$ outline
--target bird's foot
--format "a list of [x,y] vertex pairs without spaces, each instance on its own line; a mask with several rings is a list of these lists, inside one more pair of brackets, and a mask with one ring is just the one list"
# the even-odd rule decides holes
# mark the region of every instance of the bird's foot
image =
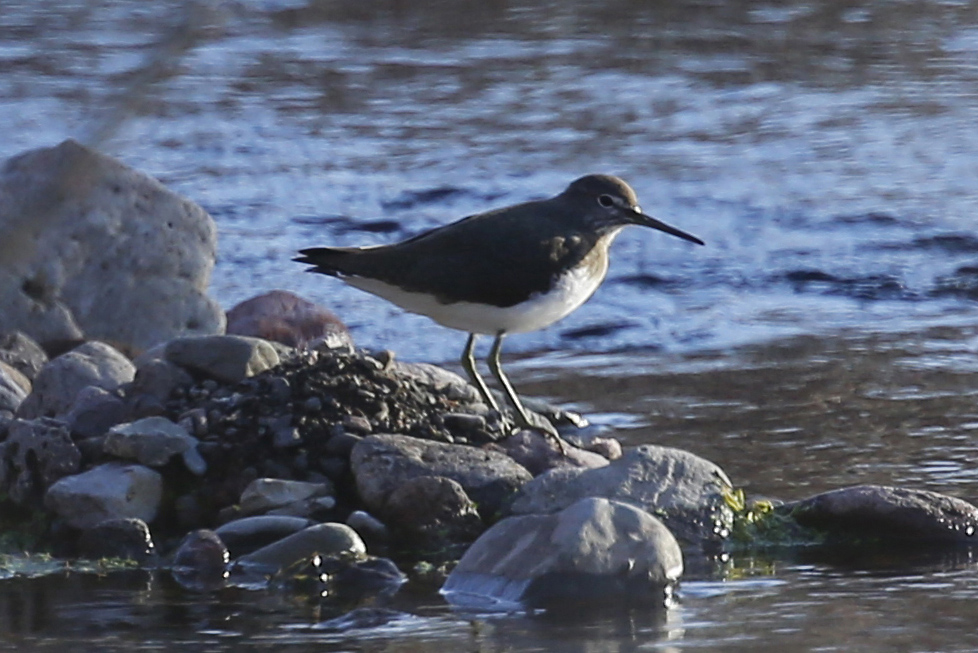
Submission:
[[522,416],[517,415],[516,419],[510,432],[511,434],[524,428],[538,431],[542,433],[556,444],[561,454],[566,457],[568,453],[564,442],[561,438],[558,431],[551,422],[541,415],[534,413],[527,413],[525,420]]

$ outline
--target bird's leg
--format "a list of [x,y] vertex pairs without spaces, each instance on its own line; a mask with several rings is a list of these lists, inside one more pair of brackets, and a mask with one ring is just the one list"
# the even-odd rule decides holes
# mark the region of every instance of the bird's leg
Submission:
[[463,368],[478,391],[485,403],[497,412],[501,412],[497,402],[490,392],[485,382],[478,372],[476,367],[476,363],[473,352],[476,339],[476,334],[471,332],[467,342],[460,361]]
[[500,332],[496,337],[489,354],[488,363],[490,370],[502,387],[508,399],[517,413],[517,424],[523,427],[541,429],[555,440],[562,454],[566,454],[563,444],[556,429],[548,420],[544,419],[539,423],[531,421],[529,415],[508,379],[503,372],[500,359],[501,347],[505,333]]

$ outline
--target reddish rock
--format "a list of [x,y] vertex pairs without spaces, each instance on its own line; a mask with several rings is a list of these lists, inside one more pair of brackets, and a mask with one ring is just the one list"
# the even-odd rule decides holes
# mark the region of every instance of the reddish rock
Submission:
[[275,290],[241,302],[227,313],[227,333],[255,337],[278,342],[293,347],[302,346],[321,339],[331,348],[353,346],[353,341],[345,325],[331,312],[290,292],[279,290]]

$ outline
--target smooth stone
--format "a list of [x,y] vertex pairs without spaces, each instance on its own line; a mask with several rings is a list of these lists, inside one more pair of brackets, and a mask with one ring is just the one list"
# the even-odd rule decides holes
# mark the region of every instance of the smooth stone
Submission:
[[978,508],[964,500],[930,491],[875,485],[860,485],[827,492],[799,501],[784,504],[775,508],[776,513],[790,517],[803,526],[821,531],[841,539],[868,539],[883,543],[916,542],[978,544]]
[[265,514],[272,516],[281,516],[298,517],[319,522],[328,521],[334,521],[336,516],[335,511],[337,504],[336,498],[332,496],[322,496],[292,502],[277,508],[268,510]]
[[344,524],[334,523],[325,523],[312,526],[239,558],[235,564],[247,568],[260,568],[268,570],[281,570],[299,561],[307,559],[316,554],[324,556],[343,555],[361,555],[366,553],[366,546],[356,531]]
[[353,347],[353,340],[347,328],[340,319],[328,310],[293,293],[282,290],[274,290],[236,304],[227,314],[227,334],[244,335],[281,343],[291,347],[323,346],[330,348]]
[[658,516],[679,540],[695,546],[703,546],[721,541],[729,536],[733,515],[724,498],[723,490],[733,486],[724,471],[713,463],[686,451],[653,445],[644,445],[627,450],[622,457],[601,468],[586,470],[562,467],[553,469],[525,484],[510,506],[510,513],[516,515],[554,513],[586,497],[600,497],[625,502]]
[[123,518],[137,518],[151,524],[161,505],[163,485],[162,475],[147,467],[134,464],[108,463],[93,468],[82,473],[61,478],[48,489],[45,498],[45,505],[72,527],[82,529],[90,528],[105,520]]
[[16,369],[32,381],[40,370],[48,361],[48,356],[40,345],[21,331],[13,331],[0,335],[0,361]]
[[81,391],[88,386],[94,386],[109,391],[113,391],[134,379],[135,367],[123,354],[105,343],[94,341],[83,344],[51,360],[43,367],[35,378],[32,392],[19,407],[18,416],[28,419],[39,417],[57,417],[67,414]]
[[585,498],[557,513],[506,518],[490,528],[467,550],[444,584],[442,592],[452,603],[545,606],[556,604],[604,605],[610,602],[664,603],[683,570],[683,559],[679,545],[667,527],[655,517],[631,505],[599,498]]
[[433,548],[449,543],[473,541],[485,529],[476,506],[460,484],[451,479],[438,476],[421,476],[409,480],[393,490],[388,499],[389,523],[412,539],[426,543]]
[[216,529],[216,533],[224,542],[235,558],[254,551],[314,525],[312,520],[298,517],[261,515],[233,520],[222,525]]
[[131,560],[143,563],[153,558],[157,552],[148,525],[141,519],[129,518],[106,520],[83,532],[80,537],[78,545],[80,556],[91,559],[113,558]]
[[30,393],[32,386],[30,379],[15,368],[0,360],[0,410],[16,411]]
[[351,467],[355,477],[359,495],[368,509],[385,519],[389,514],[388,499],[397,488],[414,478],[422,476],[441,476],[456,480],[486,516],[500,512],[504,502],[518,489],[533,478],[527,470],[502,453],[466,446],[435,442],[402,435],[371,435],[358,442],[351,453]]
[[206,293],[216,254],[216,227],[210,216],[198,205],[170,191],[153,178],[71,139],[56,146],[29,151],[8,159],[0,169],[0,331],[20,329],[39,342],[78,339],[102,339],[134,352],[187,333],[217,333],[224,330],[224,312]]
[[126,403],[116,395],[96,386],[89,386],[80,390],[64,419],[74,437],[81,439],[103,436],[112,427],[128,420],[130,412]]
[[330,497],[335,493],[331,484],[326,482],[316,483],[270,478],[259,478],[251,482],[242,493],[239,502],[242,514],[247,515],[253,515],[266,512],[305,500],[322,497]]
[[178,338],[167,343],[165,350],[165,359],[183,368],[206,376],[221,382],[234,384],[280,364],[279,352],[267,341],[251,337],[228,335],[208,336]]
[[22,506],[40,504],[46,490],[59,479],[76,473],[80,469],[81,452],[72,440],[68,428],[61,422],[48,417],[35,420],[14,419],[9,425],[6,439],[0,446],[0,488],[14,504]]
[[[176,455],[184,456],[189,451],[196,451],[199,441],[188,433],[184,428],[163,417],[148,417],[132,422],[113,426],[106,436],[103,446],[105,452],[123,459],[134,460],[149,467],[160,467],[166,464]],[[193,471],[199,468],[203,461],[198,454],[190,457]],[[207,468],[205,463],[202,472]]]
[[345,523],[352,528],[367,542],[372,544],[377,543],[386,543],[390,538],[390,534],[386,525],[374,516],[362,510],[358,510],[351,512]]

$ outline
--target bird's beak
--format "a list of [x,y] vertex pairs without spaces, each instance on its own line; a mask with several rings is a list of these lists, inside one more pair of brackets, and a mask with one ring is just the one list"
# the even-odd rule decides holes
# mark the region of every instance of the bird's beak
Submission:
[[643,213],[639,210],[635,210],[629,217],[632,224],[649,227],[680,238],[696,244],[702,245],[706,244],[702,240],[690,234],[680,230]]

